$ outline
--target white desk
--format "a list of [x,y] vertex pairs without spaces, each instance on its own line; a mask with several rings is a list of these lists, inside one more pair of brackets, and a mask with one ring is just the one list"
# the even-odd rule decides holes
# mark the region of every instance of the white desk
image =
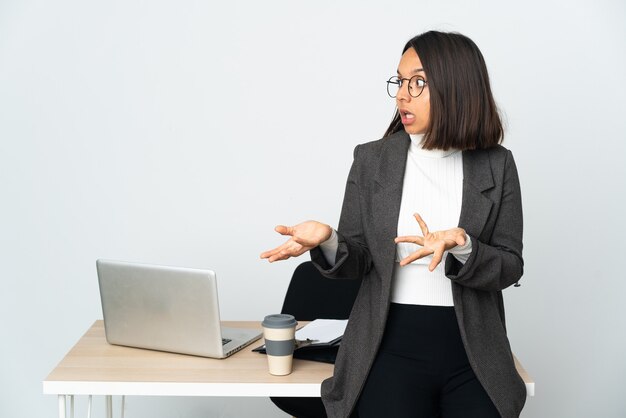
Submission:
[[[287,376],[273,376],[268,373],[266,356],[250,351],[261,344],[262,340],[257,341],[227,359],[212,359],[111,345],[106,342],[103,321],[99,320],[94,323],[84,335],[43,382],[43,393],[59,395],[59,417],[65,418],[67,410],[66,395],[70,395],[72,406],[74,395],[103,395],[107,397],[107,417],[111,417],[111,396],[118,395],[165,396],[232,396],[267,397],[271,396],[298,397],[319,397],[321,381],[332,375],[333,365],[323,363],[294,359],[294,372]],[[516,366],[526,385],[529,396],[534,396],[534,383],[516,359]],[[225,321],[224,325],[230,327],[260,328],[260,322]]]

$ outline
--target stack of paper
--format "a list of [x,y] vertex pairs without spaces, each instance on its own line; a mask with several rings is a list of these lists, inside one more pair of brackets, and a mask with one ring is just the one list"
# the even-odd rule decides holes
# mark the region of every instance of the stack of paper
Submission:
[[345,331],[348,320],[324,319],[316,319],[297,331],[296,332],[295,338],[302,341],[311,340],[312,345],[330,345],[340,341]]

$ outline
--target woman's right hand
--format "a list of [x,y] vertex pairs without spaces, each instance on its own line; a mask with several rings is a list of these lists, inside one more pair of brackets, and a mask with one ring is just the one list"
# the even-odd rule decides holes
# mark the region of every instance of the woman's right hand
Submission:
[[332,233],[332,228],[328,225],[315,221],[306,221],[291,227],[280,225],[275,228],[275,231],[281,234],[290,236],[289,240],[283,244],[271,250],[264,252],[259,256],[263,259],[267,259],[270,262],[287,259],[291,257],[296,257],[313,248],[325,241],[329,239]]

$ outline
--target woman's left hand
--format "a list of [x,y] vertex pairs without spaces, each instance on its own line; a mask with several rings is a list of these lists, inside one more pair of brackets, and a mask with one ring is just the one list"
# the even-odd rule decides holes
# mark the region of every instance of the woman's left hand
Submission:
[[423,236],[402,236],[394,238],[395,243],[408,242],[417,244],[423,247],[400,261],[400,265],[404,266],[416,260],[427,256],[433,254],[432,260],[429,266],[429,271],[433,271],[443,258],[444,251],[448,250],[458,245],[464,245],[467,239],[465,230],[458,227],[446,230],[433,232],[429,232],[428,227],[420,215],[416,213],[414,215],[421,229]]

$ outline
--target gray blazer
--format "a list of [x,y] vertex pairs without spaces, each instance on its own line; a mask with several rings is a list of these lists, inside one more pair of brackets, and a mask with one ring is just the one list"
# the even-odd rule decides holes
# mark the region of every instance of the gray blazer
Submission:
[[[506,332],[504,308],[501,290],[518,281],[523,274],[522,243],[522,217],[521,196],[517,171],[511,152],[500,145],[486,150],[463,151],[463,194],[459,226],[464,228],[472,241],[472,253],[465,264],[461,264],[450,253],[445,260],[445,274],[452,282],[453,300],[463,342],[472,368],[503,418],[518,418],[526,399],[525,384],[516,370]],[[406,159],[411,138],[403,131],[380,140],[355,147],[353,164],[348,177],[338,230],[339,242],[335,265],[330,267],[319,248],[311,250],[312,261],[324,276],[332,278],[353,278],[363,280],[337,357],[333,376],[322,383],[322,399],[330,418],[346,418],[352,413],[375,357],[383,335],[390,301],[391,281],[395,265],[397,229]]]

